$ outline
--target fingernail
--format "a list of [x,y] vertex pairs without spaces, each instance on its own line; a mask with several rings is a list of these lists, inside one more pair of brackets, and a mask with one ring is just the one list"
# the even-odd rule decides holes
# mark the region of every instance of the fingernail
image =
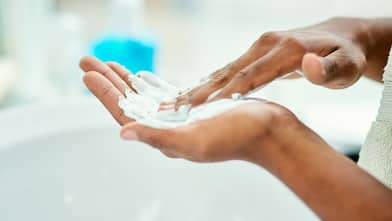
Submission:
[[128,131],[123,132],[121,136],[122,136],[123,139],[128,140],[138,140],[138,137],[135,131],[131,130],[126,130]]

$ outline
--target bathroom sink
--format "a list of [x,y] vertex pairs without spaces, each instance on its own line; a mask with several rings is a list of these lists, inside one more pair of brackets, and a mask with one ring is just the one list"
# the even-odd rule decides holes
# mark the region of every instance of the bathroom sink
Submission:
[[158,151],[142,143],[121,141],[119,137],[119,128],[110,116],[94,98],[81,98],[71,101],[62,101],[58,103],[40,104],[14,108],[0,112],[0,221],[23,221],[27,220],[48,221],[74,220],[87,221],[109,220],[114,221],[183,221],[220,220],[224,221],[281,220],[318,220],[314,214],[284,185],[264,170],[254,165],[237,161],[211,164],[198,164],[182,160],[168,159]]

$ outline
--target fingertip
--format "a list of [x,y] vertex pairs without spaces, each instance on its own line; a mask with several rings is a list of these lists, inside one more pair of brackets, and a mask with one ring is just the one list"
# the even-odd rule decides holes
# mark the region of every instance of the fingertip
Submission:
[[84,56],[80,61],[80,68],[85,72],[94,71],[104,74],[110,70],[109,66],[105,63],[98,59],[92,56]]
[[110,66],[115,66],[119,65],[117,62],[113,61],[109,61],[105,63]]
[[134,141],[138,140],[138,135],[136,131],[134,130],[128,129],[126,130],[122,130],[120,133],[120,137],[125,140],[136,140]]
[[85,85],[89,88],[90,88],[90,86],[96,82],[99,75],[97,72],[93,71],[88,71],[90,72],[86,72],[82,79]]
[[110,61],[105,63],[117,73],[119,72],[123,72],[124,71],[124,67],[120,64],[114,61]]
[[81,58],[79,64],[80,67],[83,71],[87,72],[92,70],[92,63],[97,60],[97,59],[91,56],[85,56]]
[[324,69],[322,64],[321,57],[313,53],[309,53],[305,54],[302,60],[302,70],[304,74],[305,77],[310,81],[315,84],[321,84],[325,82],[327,78],[327,76]]
[[89,60],[91,56],[84,56],[80,59],[79,64],[79,68],[80,66],[83,70],[83,68],[88,60]]

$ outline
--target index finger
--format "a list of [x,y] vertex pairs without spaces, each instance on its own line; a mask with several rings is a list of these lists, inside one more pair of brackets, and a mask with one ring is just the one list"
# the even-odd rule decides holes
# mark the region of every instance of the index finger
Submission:
[[191,104],[192,106],[196,106],[205,102],[218,91],[226,86],[239,71],[251,64],[259,58],[262,57],[268,53],[274,45],[276,40],[271,38],[271,34],[264,34],[261,38],[254,43],[252,45],[247,51],[234,61],[229,64],[223,68],[218,70],[209,76],[209,80],[198,86],[192,90],[185,94],[177,98],[176,102],[172,102],[164,105],[175,105],[175,109],[178,109],[179,106],[184,105]]
[[224,87],[220,93],[210,101],[214,101],[219,99],[231,97],[233,93],[247,94],[264,86],[275,79],[283,75],[294,71],[300,68],[302,59],[306,51],[301,45],[290,45],[290,47],[285,47],[285,43],[280,47],[276,47],[264,56],[254,62],[253,63],[237,73],[233,79]]

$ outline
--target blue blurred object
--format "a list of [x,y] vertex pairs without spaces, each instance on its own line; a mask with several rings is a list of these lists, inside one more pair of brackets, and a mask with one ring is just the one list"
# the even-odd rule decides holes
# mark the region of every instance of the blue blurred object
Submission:
[[156,45],[154,40],[146,38],[135,38],[130,36],[122,35],[109,35],[101,38],[92,43],[91,50],[92,55],[105,62],[110,61],[114,61],[119,63],[124,66],[129,70],[134,73],[142,70],[146,71],[155,72]]

